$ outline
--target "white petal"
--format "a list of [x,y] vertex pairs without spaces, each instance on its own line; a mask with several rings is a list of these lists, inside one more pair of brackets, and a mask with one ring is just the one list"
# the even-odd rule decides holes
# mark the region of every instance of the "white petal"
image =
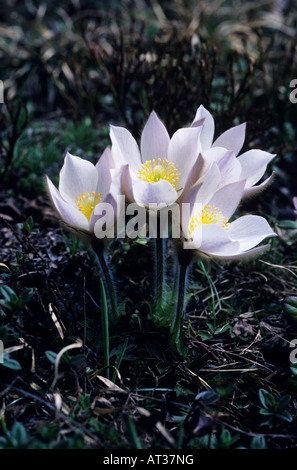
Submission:
[[90,221],[90,230],[93,232],[95,229],[95,235],[99,238],[104,238],[99,236],[96,232],[95,227],[96,222],[100,220],[102,216],[106,225],[104,232],[114,232],[114,226],[117,219],[118,212],[117,209],[117,203],[114,197],[109,193],[100,203],[96,205],[92,214]]
[[64,200],[61,196],[59,192],[48,177],[46,177],[46,184],[49,196],[53,205],[57,212],[60,218],[69,226],[78,229],[89,231],[89,224],[87,218],[80,212],[76,206],[75,207]]
[[91,193],[96,190],[97,187],[98,175],[94,165],[89,161],[67,153],[64,160],[64,164],[60,172],[59,189],[60,194],[66,201],[75,206],[75,201],[85,192]]
[[110,170],[111,176],[111,183],[109,188],[109,192],[106,194],[112,194],[114,198],[123,194],[122,185],[122,175],[124,166],[120,168]]
[[202,150],[202,151],[207,149],[211,147],[213,141],[215,126],[214,120],[210,112],[205,108],[201,105],[198,109],[195,116],[192,126],[194,126],[196,122],[202,120],[200,119],[204,119],[204,121],[201,132],[200,139]]
[[242,169],[240,164],[237,160],[233,151],[224,149],[223,147],[213,147],[202,153],[207,165],[209,165],[212,162],[216,162],[220,171],[222,180],[226,183],[234,181],[241,179],[241,173]]
[[184,187],[182,191],[179,195],[179,201],[183,199],[184,198],[186,194],[191,188],[198,180],[202,174],[205,166],[205,161],[201,154],[202,153],[200,153],[197,159],[187,177]]
[[240,180],[242,181],[237,181],[226,185],[219,189],[215,193],[208,202],[208,205],[217,207],[222,214],[228,219],[232,216],[239,204],[244,190],[245,184],[245,180]]
[[260,255],[266,251],[269,247],[269,245],[263,245],[244,252],[239,252],[236,254],[228,254],[222,255],[216,254],[212,255],[212,257],[223,261],[236,261],[244,259],[246,260]]
[[193,240],[199,249],[201,251],[212,256],[215,255],[224,256],[228,256],[233,255],[238,253],[239,247],[239,243],[230,239],[228,235],[228,231],[226,230],[218,224],[204,224],[196,228],[193,233]]
[[254,186],[250,187],[245,187],[245,189],[243,195],[243,199],[245,199],[256,195],[260,193],[268,187],[272,182],[274,178],[275,174],[276,173],[272,173],[268,178],[259,185]]
[[175,132],[170,141],[168,151],[168,160],[173,162],[177,168],[180,175],[179,180],[178,190],[183,189],[186,180],[191,169],[195,163],[198,157],[199,153],[199,136],[202,128],[181,128]]
[[107,147],[104,151],[96,165],[96,169],[98,174],[98,182],[96,192],[98,192],[104,197],[107,195],[110,189],[112,178],[110,170],[114,168],[114,164],[111,153],[110,149]]
[[135,199],[133,189],[133,185],[131,176],[129,168],[129,165],[126,165],[122,167],[122,174],[121,181],[122,185],[121,190],[123,194],[124,194],[128,201],[133,202],[135,202]]
[[183,203],[188,203],[192,206],[195,204],[199,204],[202,208],[207,205],[209,201],[213,196],[218,188],[221,181],[221,177],[220,172],[216,163],[213,163],[198,181],[197,184],[194,185],[188,190],[183,198]]
[[267,165],[275,156],[271,153],[256,149],[254,149],[246,152],[239,156],[238,160],[242,168],[241,177],[247,180],[246,186],[249,187],[253,185],[258,182],[260,178],[264,175]]
[[148,120],[144,127],[141,138],[141,151],[142,163],[149,160],[161,158],[162,159],[167,159],[168,149],[170,138],[165,126],[160,120],[155,112],[152,112],[150,115]]
[[241,176],[241,166],[234,154],[233,151],[227,151],[225,154],[217,163],[221,173],[222,178],[226,183],[229,182],[235,181],[239,179],[244,179],[244,176]]
[[199,202],[199,198],[197,196],[201,188],[202,183],[196,185],[191,188],[186,192],[185,196],[180,204],[180,221],[183,232],[186,238],[188,237],[189,225],[191,219],[194,214],[201,212],[204,206]]
[[238,155],[243,145],[245,138],[246,123],[244,123],[237,126],[232,127],[219,136],[213,144],[213,147],[223,147],[234,152],[235,155]]
[[110,126],[110,136],[112,143],[111,151],[113,159],[117,168],[121,167],[122,165],[129,164],[132,171],[136,173],[141,165],[141,158],[139,149],[136,141],[130,132],[126,129],[122,127],[114,126]]
[[256,246],[266,238],[276,236],[276,235],[272,230],[267,221],[262,217],[255,215],[247,215],[241,217],[237,219],[229,225],[228,233],[231,239],[240,243],[240,251],[245,251]]
[[152,183],[146,182],[139,180],[135,180],[133,183],[133,190],[135,201],[139,204],[143,204],[147,206],[150,204],[163,204],[168,205],[174,203],[177,199],[178,195],[172,186],[169,182],[165,180],[161,180],[156,183]]

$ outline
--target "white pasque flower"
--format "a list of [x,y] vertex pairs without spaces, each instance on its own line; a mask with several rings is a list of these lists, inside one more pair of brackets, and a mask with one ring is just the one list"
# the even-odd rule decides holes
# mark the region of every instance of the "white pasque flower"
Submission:
[[273,174],[260,184],[255,185],[263,176],[268,165],[276,155],[259,149],[251,149],[239,155],[245,140],[246,124],[244,123],[233,127],[224,132],[213,142],[215,127],[214,120],[210,112],[201,105],[198,109],[191,127],[202,127],[200,134],[200,145],[202,154],[206,164],[205,171],[211,163],[216,162],[221,170],[224,184],[245,178],[246,181],[243,193],[243,198],[254,195],[263,190],[270,184],[273,178]]
[[268,245],[257,247],[265,238],[276,236],[265,219],[256,215],[244,215],[233,221],[229,222],[240,202],[245,186],[245,180],[236,181],[220,187],[219,182],[221,178],[220,171],[215,162],[209,169],[202,184],[198,184],[188,192],[181,206],[181,225],[183,237],[183,248],[195,249],[195,255],[228,260],[243,258],[258,254],[265,250]]
[[170,139],[165,126],[153,110],[148,119],[141,134],[140,150],[136,141],[130,132],[122,127],[110,126],[110,135],[112,143],[111,152],[117,169],[122,167],[122,190],[128,200],[146,206],[150,204],[161,204],[168,205],[172,204],[182,197],[187,189],[197,180],[202,171],[204,161],[199,153],[199,136],[201,129],[197,126],[190,128],[183,128],[176,131]]
[[114,165],[109,148],[106,148],[96,165],[87,160],[81,158],[67,153],[65,157],[63,166],[60,173],[58,190],[54,185],[47,175],[46,178],[46,185],[47,191],[53,206],[63,224],[64,224],[87,242],[94,236],[94,229],[96,222],[103,216],[102,211],[96,211],[97,205],[108,204],[108,209],[113,208],[107,212],[108,216],[105,222],[107,229],[112,229],[115,223],[117,215],[117,206],[116,202],[117,186],[113,184],[112,175]]

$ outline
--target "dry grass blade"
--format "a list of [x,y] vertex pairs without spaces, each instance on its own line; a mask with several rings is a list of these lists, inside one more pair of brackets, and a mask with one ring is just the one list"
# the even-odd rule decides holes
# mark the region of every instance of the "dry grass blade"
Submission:
[[81,342],[80,340],[76,342],[66,346],[59,351],[55,360],[54,373],[54,378],[50,387],[50,390],[53,390],[59,377],[59,365],[61,358],[65,352],[75,348],[81,348],[82,346],[82,340]]

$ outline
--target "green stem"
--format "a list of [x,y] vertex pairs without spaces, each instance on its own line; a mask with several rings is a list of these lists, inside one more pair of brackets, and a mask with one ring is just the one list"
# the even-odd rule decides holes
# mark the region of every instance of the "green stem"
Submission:
[[133,447],[131,448],[136,449],[142,449],[142,447],[138,437],[133,419],[130,415],[127,415],[126,418],[126,422],[128,430],[132,443]]
[[175,266],[175,272],[173,285],[172,294],[171,298],[173,305],[176,305],[178,289],[179,281],[179,268],[180,266],[178,261],[176,259]]
[[183,330],[182,332],[184,313],[184,306],[186,286],[186,282],[188,265],[182,264],[179,267],[178,290],[178,295],[175,314],[170,333],[174,344],[178,346],[182,346],[181,342],[183,338]]
[[113,319],[116,323],[119,319],[119,315],[116,297],[110,272],[105,258],[104,249],[102,248],[98,248],[100,249],[95,250],[100,267],[102,271],[109,298],[111,305],[113,317]]
[[155,299],[156,315],[162,315],[162,309],[164,290],[165,269],[164,262],[164,239],[158,236],[155,239],[155,280],[156,284]]
[[102,332],[103,342],[104,356],[104,360],[106,371],[106,376],[109,380],[109,327],[108,310],[107,306],[106,295],[103,281],[101,278],[100,282],[100,286],[101,308],[101,312]]

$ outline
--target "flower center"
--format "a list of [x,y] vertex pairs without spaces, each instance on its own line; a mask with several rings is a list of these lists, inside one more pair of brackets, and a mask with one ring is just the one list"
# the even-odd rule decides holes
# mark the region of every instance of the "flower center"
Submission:
[[228,230],[229,226],[228,220],[216,207],[212,206],[205,206],[201,212],[192,217],[189,226],[189,237],[191,238],[195,228],[201,225],[206,224],[220,224],[224,229]]
[[84,193],[80,196],[78,198],[75,202],[78,207],[79,211],[82,212],[87,218],[89,222],[95,206],[100,202],[102,201],[103,197],[100,193],[95,193],[97,192],[93,191],[91,196],[88,191]]
[[161,160],[161,158],[158,158],[157,163],[155,159],[147,161],[141,165],[139,169],[137,174],[138,178],[146,182],[155,183],[161,180],[166,180],[172,185],[174,189],[177,189],[179,174],[174,164],[166,159]]

